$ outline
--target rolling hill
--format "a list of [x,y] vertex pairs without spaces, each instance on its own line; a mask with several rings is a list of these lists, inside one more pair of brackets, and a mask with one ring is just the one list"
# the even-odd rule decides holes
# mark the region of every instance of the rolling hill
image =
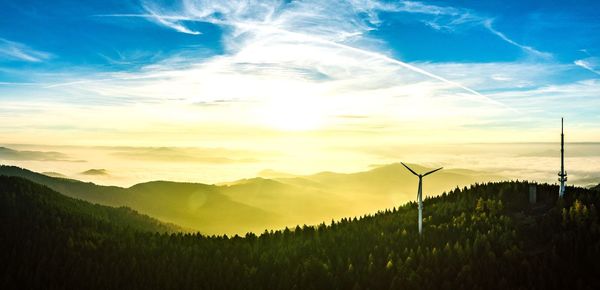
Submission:
[[[359,215],[366,212],[374,212],[378,210],[402,204],[415,199],[418,179],[397,162],[393,164],[380,166],[368,171],[346,174],[330,172],[324,172],[313,175],[290,178],[276,178],[275,180],[288,184],[292,184],[309,188],[316,188],[323,191],[335,193],[345,199],[361,206],[355,211],[346,213],[346,215]],[[502,180],[502,176],[462,169],[445,169],[427,177],[424,183],[424,196],[431,196],[437,195],[444,191],[477,183]],[[413,164],[409,164],[417,172],[425,172],[433,169]]]
[[424,233],[420,237],[416,228],[416,205],[412,203],[358,218],[345,218],[327,225],[305,226],[264,233],[259,236],[249,233],[242,237],[213,236],[185,233],[154,233],[155,222],[149,224],[142,217],[143,226],[130,222],[129,216],[116,218],[102,214],[120,211],[64,197],[43,186],[15,177],[0,177],[0,278],[0,289],[352,289],[598,289],[600,282],[600,221],[597,209],[600,204],[600,194],[587,189],[568,187],[564,199],[556,199],[557,186],[537,184],[538,198],[536,204],[529,204],[527,194],[531,184],[524,182],[505,182],[474,185],[461,190],[457,189],[425,200]]
[[125,190],[130,194],[131,198],[127,203],[162,220],[170,221],[186,227],[195,229],[207,234],[224,233],[237,233],[251,231],[259,232],[265,230],[265,225],[272,224],[278,224],[282,217],[274,213],[233,200],[228,196],[222,193],[219,187],[213,185],[159,181],[154,181],[135,185]]
[[[16,167],[8,166],[0,166],[0,175],[19,176],[47,186],[68,196],[110,206],[126,206],[164,221],[173,223],[208,234],[244,234],[250,231],[259,233],[267,229],[276,229],[295,226],[297,224],[315,224],[324,220],[339,219],[343,217],[373,213],[381,209],[394,207],[414,199],[418,180],[399,164],[391,164],[363,172],[347,174],[328,172],[305,176],[278,173],[276,177],[269,179],[259,177],[214,185],[157,181],[138,184],[128,188],[112,186],[103,186],[70,179],[52,177]],[[499,180],[500,176],[458,169],[448,169],[427,177],[424,188],[424,193],[439,193],[472,183]],[[413,165],[417,171],[425,171],[429,168]]]
[[140,214],[130,208],[122,207],[117,208],[95,204],[65,196],[52,190],[47,187],[19,177],[0,176],[0,204],[3,221],[15,219],[20,221],[21,226],[26,226],[30,223],[42,223],[55,226],[58,230],[63,223],[86,224],[91,224],[100,228],[107,226],[124,230],[130,229],[135,231],[154,232],[179,232],[183,229],[175,225],[163,223],[149,216]]
[[217,187],[212,185],[168,182],[159,181],[139,184],[128,188],[98,185],[70,179],[56,178],[37,173],[21,168],[9,166],[0,166],[0,175],[21,177],[47,186],[52,189],[68,196],[108,206],[126,206],[164,221],[174,223],[192,230],[199,230],[205,233],[229,233],[236,232],[242,227],[249,231],[264,231],[264,225],[269,222],[277,222],[277,216],[266,211],[233,201],[227,196],[220,193]]

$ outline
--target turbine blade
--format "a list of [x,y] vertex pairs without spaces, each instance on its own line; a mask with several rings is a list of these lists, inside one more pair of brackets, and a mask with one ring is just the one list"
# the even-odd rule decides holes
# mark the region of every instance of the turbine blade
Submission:
[[406,165],[405,164],[401,162],[401,164],[405,167],[411,172],[415,175],[418,176],[420,175],[418,174]]
[[433,173],[442,169],[444,168],[442,167],[431,171],[424,174],[423,173],[423,177]]

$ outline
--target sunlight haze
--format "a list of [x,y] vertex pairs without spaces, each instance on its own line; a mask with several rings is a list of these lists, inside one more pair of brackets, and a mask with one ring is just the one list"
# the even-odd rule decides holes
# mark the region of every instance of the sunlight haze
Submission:
[[[129,186],[154,180],[165,180],[215,184],[256,177],[266,170],[301,176],[322,172],[357,173],[402,161],[425,166],[472,170],[508,179],[524,179],[556,183],[559,164],[560,117],[565,117],[566,159],[571,184],[586,186],[600,182],[600,128],[600,91],[597,22],[585,9],[574,7],[568,14],[552,4],[530,15],[527,7],[518,11],[482,3],[462,6],[414,1],[164,1],[145,0],[139,1],[109,1],[100,6],[88,1],[71,5],[29,2],[3,4],[1,25],[0,30],[0,154],[1,163],[105,185]],[[577,31],[577,42],[569,41],[571,32],[552,28],[560,23]],[[569,21],[580,14],[580,22]],[[450,180],[445,188],[457,186]]]

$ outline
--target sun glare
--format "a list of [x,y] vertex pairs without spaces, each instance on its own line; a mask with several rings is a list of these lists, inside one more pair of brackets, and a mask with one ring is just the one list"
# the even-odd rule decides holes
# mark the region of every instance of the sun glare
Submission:
[[319,129],[324,125],[324,116],[321,108],[319,108],[318,104],[306,99],[297,100],[298,98],[274,101],[265,106],[263,113],[265,125],[278,130],[287,131],[307,131]]

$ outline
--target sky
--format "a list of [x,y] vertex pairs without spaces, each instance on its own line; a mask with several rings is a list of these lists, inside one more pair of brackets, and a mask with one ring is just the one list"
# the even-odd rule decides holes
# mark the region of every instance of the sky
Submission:
[[[326,170],[353,171],[367,168],[373,164],[413,159],[434,164],[440,156],[433,150],[426,159],[410,153],[421,144],[445,144],[557,142],[561,117],[565,118],[568,142],[600,142],[600,3],[596,1],[390,1],[359,0],[345,1],[132,1],[122,0],[84,1],[6,1],[0,1],[0,145],[6,148],[3,163],[28,166],[41,170],[77,174],[91,168],[106,170],[124,178],[110,181],[127,184],[144,178],[157,179],[166,173],[180,172],[171,178],[212,182],[247,176],[266,168],[304,173]],[[454,158],[454,152],[439,161],[465,167],[471,164]],[[586,176],[600,169],[596,159],[587,159]],[[144,175],[123,172],[132,170],[138,168],[161,168]],[[379,154],[400,147],[404,154]],[[63,157],[39,158],[56,153]],[[32,149],[40,154],[31,157]]]

